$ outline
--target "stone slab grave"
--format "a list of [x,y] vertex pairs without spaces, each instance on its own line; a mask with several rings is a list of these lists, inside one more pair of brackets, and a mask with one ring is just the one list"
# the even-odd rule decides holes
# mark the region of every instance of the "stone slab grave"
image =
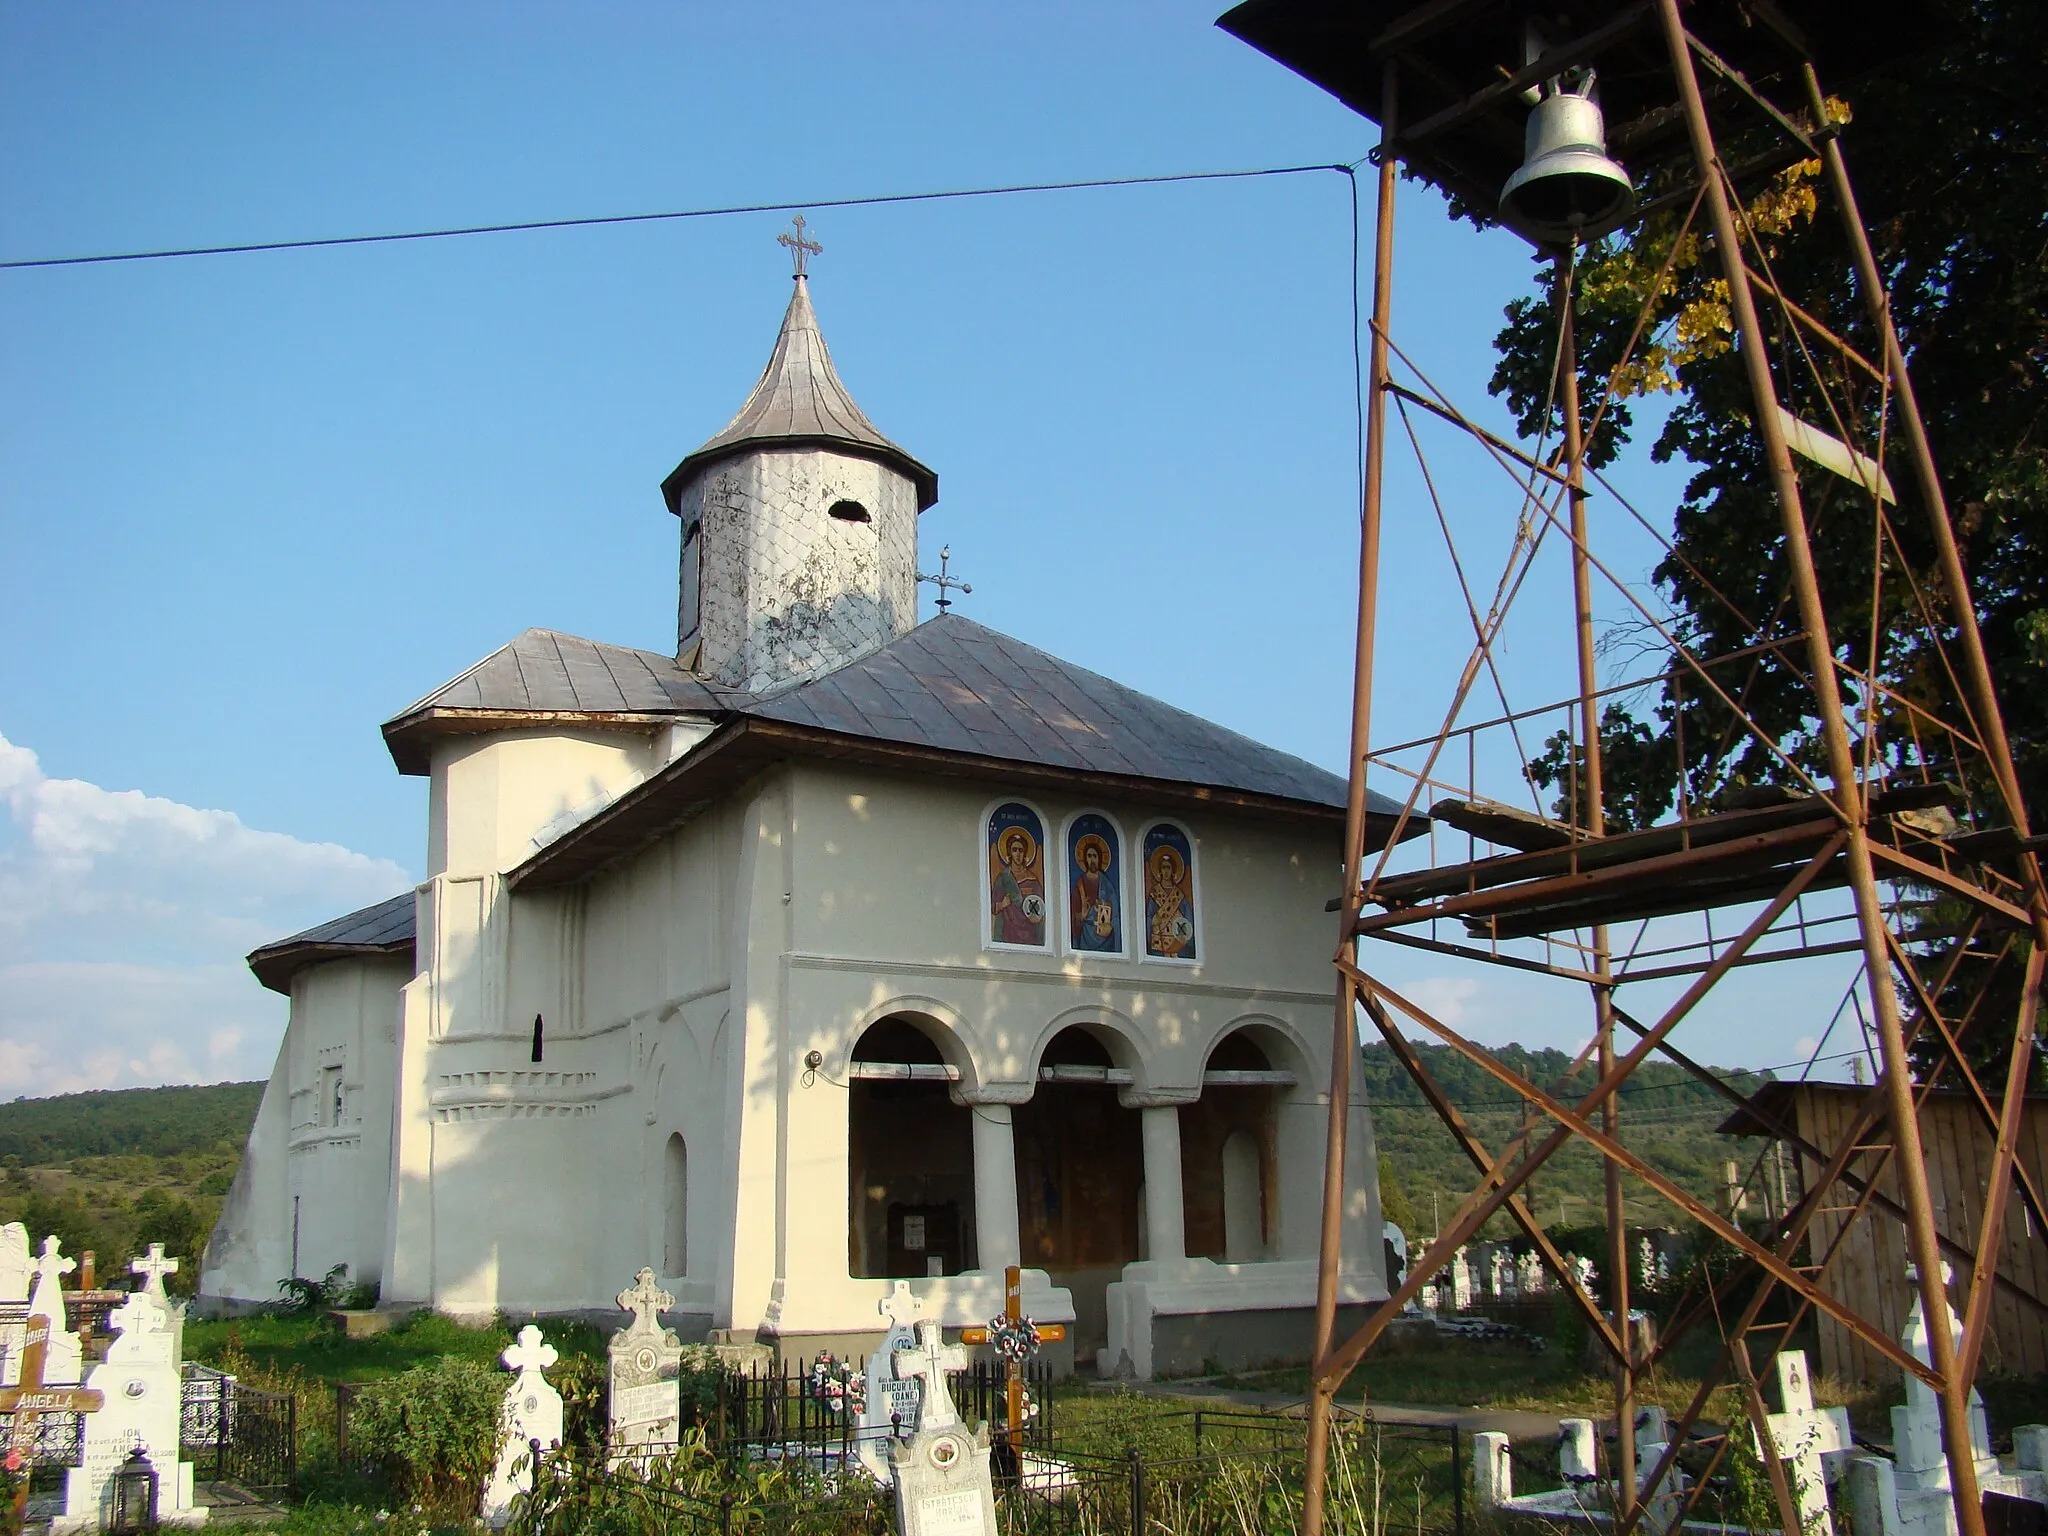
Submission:
[[917,1382],[922,1388],[918,1427],[907,1443],[892,1443],[890,1459],[899,1529],[903,1536],[997,1536],[990,1438],[986,1423],[969,1432],[960,1419],[947,1387],[947,1373],[967,1367],[967,1350],[944,1344],[938,1323],[924,1319],[918,1323],[918,1347],[894,1357],[902,1375]]
[[171,1308],[148,1288],[130,1293],[108,1321],[118,1335],[108,1347],[106,1359],[89,1370],[85,1386],[101,1395],[104,1406],[86,1416],[83,1463],[68,1472],[64,1515],[52,1519],[51,1536],[103,1529],[112,1517],[112,1478],[133,1451],[140,1449],[158,1476],[158,1519],[163,1525],[192,1526],[204,1523],[209,1511],[196,1503],[193,1464],[179,1460],[182,1387],[181,1334]]
[[563,1440],[564,1406],[560,1393],[542,1374],[558,1360],[558,1351],[544,1341],[541,1329],[530,1323],[521,1329],[516,1342],[501,1353],[501,1362],[516,1374],[504,1397],[499,1414],[500,1442],[496,1465],[482,1501],[482,1517],[488,1525],[501,1529],[511,1518],[516,1498],[532,1492],[534,1473],[533,1448],[536,1441],[544,1452],[559,1446]]
[[672,1451],[680,1437],[680,1364],[684,1350],[676,1333],[660,1324],[659,1313],[674,1305],[674,1296],[659,1287],[650,1268],[639,1269],[633,1286],[617,1294],[619,1308],[634,1313],[633,1322],[613,1335],[608,1348],[610,1373],[608,1450],[611,1467]]

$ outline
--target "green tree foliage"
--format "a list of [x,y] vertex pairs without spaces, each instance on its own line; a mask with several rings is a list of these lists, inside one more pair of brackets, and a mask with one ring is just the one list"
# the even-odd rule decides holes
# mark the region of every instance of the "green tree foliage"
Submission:
[[260,1081],[91,1092],[38,1099],[19,1099],[0,1105],[0,1155],[13,1155],[30,1164],[46,1164],[82,1156],[142,1154],[164,1157],[210,1149],[225,1140],[239,1152],[253,1124],[264,1086]]
[[[1361,1050],[1360,1087],[1371,1106],[1383,1169],[1393,1169],[1403,1203],[1413,1212],[1402,1228],[1413,1237],[1432,1230],[1431,1195],[1437,1196],[1436,1218],[1445,1219],[1476,1182],[1476,1172],[1388,1047],[1376,1041]],[[1673,1064],[1649,1060],[1640,1067],[1621,1095],[1624,1143],[1696,1196],[1713,1199],[1721,1189],[1723,1163],[1729,1159],[1747,1160],[1739,1144],[1715,1131],[1731,1109],[1726,1099]],[[1523,1125],[1519,1098],[1446,1046],[1417,1045],[1413,1048],[1489,1149],[1497,1152]],[[1589,1146],[1563,1148],[1532,1180],[1527,1192],[1538,1218],[1549,1228],[1600,1220],[1603,1160]],[[1516,1073],[1572,1102],[1592,1086],[1591,1072],[1568,1073],[1572,1060],[1561,1051],[1508,1045],[1493,1053]],[[1633,1185],[1629,1206],[1630,1220],[1643,1225],[1676,1224],[1677,1214]],[[1717,1074],[1739,1093],[1750,1094],[1766,1079],[1758,1074],[1728,1070]],[[1497,1218],[1486,1230],[1495,1236],[1509,1233],[1506,1218]]]
[[[1855,83],[1830,105],[1907,353],[1964,560],[2032,822],[2048,820],[2048,205],[2048,10],[2032,0],[1952,0],[1937,9],[1953,35]],[[1710,659],[1797,634],[1783,541],[1715,252],[1700,231],[1682,234],[1674,211],[1595,245],[1580,262],[1575,309],[1584,399],[1596,405],[1647,300],[1651,321],[1588,448],[1595,466],[1609,461],[1635,430],[1631,401],[1662,392],[1673,400],[1650,452],[1693,466],[1674,524],[1675,549],[1651,573],[1686,647]],[[1758,299],[1787,408],[1883,460],[1902,503],[1892,510],[1896,541],[1875,569],[1870,501],[1849,482],[1796,460],[1834,653],[1852,672],[1870,671],[1898,697],[1957,724],[1965,719],[1942,645],[1953,646],[1956,616],[1942,600],[1932,538],[1896,420],[1878,440],[1882,387],[1810,340],[1804,347],[1768,296]],[[1622,768],[1609,794],[1609,819],[1628,827],[1671,807],[1682,775],[1689,804],[1704,805],[1733,789],[1798,781],[1771,746],[1822,783],[1827,775],[1803,670],[1760,654],[1715,673],[1760,724],[1765,740],[1752,739],[1695,678],[1664,686],[1644,716],[1610,708],[1602,738]],[[1765,187],[1743,189],[1772,276],[1794,303],[1874,360],[1884,352],[1855,283],[1850,249],[1817,161],[1794,166]],[[1493,385],[1530,432],[1546,427],[1558,297],[1554,287],[1509,306]],[[1880,766],[1916,778],[1924,771],[1959,782],[1980,812],[1997,805],[1982,766],[1939,733],[1912,729],[1903,704],[1870,700]],[[1538,782],[1564,790],[1572,780],[1572,745],[1555,739],[1530,768]],[[1997,1024],[1983,1032],[1980,1063],[1998,1065]],[[1991,997],[1982,1015],[2009,1020],[2015,997]],[[1723,156],[1738,164],[1752,146],[1730,141]]]
[[350,1407],[350,1449],[377,1463],[397,1493],[432,1508],[473,1513],[483,1481],[495,1462],[506,1376],[478,1360],[450,1356],[366,1385]]

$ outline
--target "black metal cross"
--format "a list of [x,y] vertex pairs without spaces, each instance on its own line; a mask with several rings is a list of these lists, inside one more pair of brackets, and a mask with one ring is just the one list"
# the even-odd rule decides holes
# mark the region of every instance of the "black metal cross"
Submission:
[[943,615],[951,606],[950,591],[957,590],[964,594],[972,594],[971,584],[949,577],[950,545],[941,549],[941,569],[938,574],[916,573],[916,579],[919,583],[935,585],[939,593],[935,604]]
[[806,237],[806,221],[800,214],[793,219],[794,233],[786,232],[778,234],[777,241],[790,250],[793,259],[795,278],[802,279],[807,275],[807,256],[822,254],[823,248],[821,244]]

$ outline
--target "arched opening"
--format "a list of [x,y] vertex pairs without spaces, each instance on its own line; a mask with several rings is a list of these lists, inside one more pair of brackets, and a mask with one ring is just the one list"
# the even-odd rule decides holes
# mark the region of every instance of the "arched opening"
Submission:
[[1215,1043],[1206,1062],[1201,1099],[1181,1109],[1183,1187],[1188,1253],[1222,1262],[1253,1262],[1274,1257],[1277,1238],[1275,1217],[1278,1110],[1282,1093],[1272,1056],[1250,1026],[1236,1029]]
[[859,502],[849,499],[840,499],[831,504],[828,509],[828,515],[837,520],[853,523],[869,523],[873,520],[868,510]]
[[680,1133],[672,1133],[667,1139],[664,1151],[664,1215],[663,1273],[671,1277],[688,1274],[687,1240],[688,1160],[685,1140]]
[[1077,1358],[1083,1360],[1108,1340],[1104,1288],[1120,1278],[1123,1265],[1139,1258],[1143,1156],[1139,1113],[1120,1104],[1114,1059],[1102,1039],[1086,1027],[1072,1026],[1057,1033],[1042,1052],[1033,1098],[1013,1109],[1021,1248],[1024,1264],[1048,1270],[1053,1284],[1071,1289],[1077,1313],[1074,1336]]
[[849,1072],[849,1273],[856,1277],[919,1277],[956,1273],[976,1267],[972,1109],[951,1100],[949,1071],[937,1043],[915,1019],[895,1014],[870,1026],[856,1043]]

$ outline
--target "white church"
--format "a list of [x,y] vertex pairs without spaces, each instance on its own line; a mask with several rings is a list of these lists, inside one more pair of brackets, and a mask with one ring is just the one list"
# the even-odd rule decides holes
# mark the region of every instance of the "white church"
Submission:
[[[425,880],[416,891],[260,948],[248,960],[260,983],[291,998],[289,1021],[239,1173],[203,1259],[202,1302],[222,1309],[276,1298],[280,1280],[345,1266],[395,1311],[612,1315],[612,1297],[642,1264],[657,1270],[685,1337],[861,1353],[882,1336],[878,1304],[900,1276],[950,1328],[1000,1312],[1005,1266],[1024,1266],[1026,1313],[1068,1325],[1075,1364],[1139,1375],[1307,1358],[1313,1305],[1334,991],[1332,961],[1345,785],[1340,778],[951,613],[917,623],[918,518],[937,498],[937,475],[871,425],[836,374],[800,271],[766,370],[732,423],[681,462],[661,487],[681,538],[677,649],[671,656],[530,629],[382,727],[397,771],[430,780]],[[1363,1101],[1353,1103],[1344,1304],[1385,1296],[1373,1133]]]

